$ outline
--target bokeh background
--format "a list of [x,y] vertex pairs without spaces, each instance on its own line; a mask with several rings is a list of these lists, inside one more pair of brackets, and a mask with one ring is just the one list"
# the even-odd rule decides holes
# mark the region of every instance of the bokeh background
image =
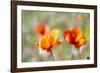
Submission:
[[[66,29],[69,29],[74,26],[80,26],[82,28],[83,32],[86,37],[88,41],[84,48],[83,49],[82,56],[82,60],[89,59],[90,53],[90,49],[89,45],[90,46],[89,42],[90,38],[90,14],[88,13],[79,13],[71,12],[73,13],[69,12],[54,12],[38,11],[26,10],[22,10],[22,62],[35,62],[48,61],[52,61],[52,57],[50,56],[43,56],[39,54],[39,50],[35,44],[37,41],[38,43],[38,38],[36,32],[33,30],[35,25],[36,25],[40,22],[47,24],[47,26],[51,29],[49,30],[57,29],[55,28],[60,29],[60,33],[59,34],[58,39],[62,39],[63,41],[62,45],[55,47],[52,49],[53,55],[56,61],[73,60],[78,60],[80,59],[76,57],[78,56],[77,54],[75,58],[72,59],[71,52],[71,51],[73,47],[65,42],[62,36],[62,32]],[[76,50],[75,51],[76,53]]]

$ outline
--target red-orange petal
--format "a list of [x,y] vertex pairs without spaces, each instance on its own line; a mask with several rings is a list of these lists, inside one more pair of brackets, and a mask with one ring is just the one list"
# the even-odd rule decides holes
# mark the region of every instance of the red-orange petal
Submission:
[[38,34],[43,35],[45,34],[46,28],[45,24],[41,23],[40,23],[36,25],[35,30]]
[[75,41],[74,40],[73,33],[71,31],[67,30],[66,30],[63,32],[63,36],[66,41],[70,44],[74,44]]
[[76,27],[72,28],[72,30],[71,30],[74,35],[75,42],[77,42],[83,35],[82,28],[78,26],[74,26]]
[[59,46],[62,42],[58,40],[55,42],[55,46]]
[[64,30],[62,36],[63,34],[64,40],[65,38],[68,33],[70,33],[70,31],[68,30]]

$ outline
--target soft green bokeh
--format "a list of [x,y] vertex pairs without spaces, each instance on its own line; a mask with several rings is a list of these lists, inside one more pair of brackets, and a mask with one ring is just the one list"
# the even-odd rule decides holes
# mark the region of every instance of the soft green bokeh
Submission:
[[[56,28],[60,30],[60,32],[58,38],[59,39],[60,39],[64,42],[59,46],[55,47],[52,49],[53,55],[55,59],[55,60],[59,61],[64,60],[71,60],[72,55],[71,53],[72,45],[70,45],[64,41],[62,34],[62,33],[64,30],[65,29],[70,29],[72,27],[76,26],[80,26],[82,28],[83,32],[86,37],[88,41],[86,45],[83,48],[82,59],[88,59],[86,58],[90,56],[90,47],[89,43],[90,37],[90,14],[88,13],[80,13],[58,12],[48,12],[38,11],[34,11],[22,10],[22,62],[27,62],[48,61],[52,61],[52,57],[51,56],[47,57],[44,57],[39,54],[39,50],[37,46],[36,47],[35,43],[38,42],[37,34],[36,33],[33,29],[34,29],[34,25],[35,25],[41,22],[45,23],[49,26],[50,30],[56,29]],[[77,57],[76,59],[78,59]]]

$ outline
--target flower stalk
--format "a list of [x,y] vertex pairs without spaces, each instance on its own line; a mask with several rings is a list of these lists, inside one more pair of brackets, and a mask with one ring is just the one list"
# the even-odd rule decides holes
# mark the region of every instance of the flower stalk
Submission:
[[51,56],[53,60],[54,62],[55,60],[51,49],[50,54],[51,52]]

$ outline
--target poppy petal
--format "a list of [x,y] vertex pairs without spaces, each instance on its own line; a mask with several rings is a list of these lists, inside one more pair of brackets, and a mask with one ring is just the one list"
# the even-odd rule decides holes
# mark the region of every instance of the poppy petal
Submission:
[[77,42],[83,35],[82,29],[78,26],[74,26],[76,27],[72,28],[72,32],[74,35],[75,42]]
[[39,41],[39,46],[43,49],[45,50],[49,48],[50,46],[49,42],[48,41],[48,36],[49,35],[45,36]]
[[58,36],[59,32],[59,30],[57,29],[55,29],[51,31],[50,36],[51,36],[56,40]]
[[51,36],[50,35],[48,41],[50,45],[51,46],[53,47],[55,42],[55,39]]
[[52,47],[53,47],[55,43],[58,36],[59,30],[57,29],[55,29],[51,31],[49,38],[49,42]]
[[71,31],[67,30],[66,29],[63,33],[64,39],[70,44],[74,44],[74,40],[73,33]]
[[86,44],[87,42],[86,37],[83,37],[81,38],[76,42],[75,47],[80,48],[81,46]]
[[55,42],[55,46],[59,46],[62,42],[58,40],[58,41]]
[[42,23],[40,23],[36,25],[35,28],[36,33],[40,35],[44,35],[46,31],[46,24]]

